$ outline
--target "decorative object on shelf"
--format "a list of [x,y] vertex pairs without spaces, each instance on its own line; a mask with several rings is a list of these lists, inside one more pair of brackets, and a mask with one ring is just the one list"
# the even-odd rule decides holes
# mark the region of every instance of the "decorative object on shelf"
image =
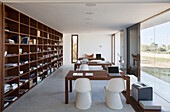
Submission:
[[11,39],[5,39],[5,43],[15,44],[15,41]]

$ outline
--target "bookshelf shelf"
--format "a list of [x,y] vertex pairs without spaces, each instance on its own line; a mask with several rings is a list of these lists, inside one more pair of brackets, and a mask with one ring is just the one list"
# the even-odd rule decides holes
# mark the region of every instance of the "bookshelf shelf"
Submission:
[[[4,51],[5,55],[3,57],[4,61],[2,62],[3,70],[1,87],[4,94],[1,95],[1,111],[5,109],[10,105],[17,100],[27,92],[41,82],[47,77],[60,67],[63,63],[63,49],[62,40],[63,34],[31,17],[9,6],[4,4],[0,4],[3,10],[3,13],[0,13],[2,16],[2,23],[4,24],[2,28],[3,36],[2,34],[3,45],[1,45],[4,49],[3,53]],[[16,85],[15,89],[11,89],[6,92],[5,93],[5,89],[9,89],[7,85],[14,84]],[[5,101],[6,96],[7,97],[12,97],[10,96],[17,97],[14,101]],[[6,81],[5,77],[15,77],[8,80],[8,78]],[[9,65],[7,64],[11,64],[12,67],[4,68]],[[5,106],[3,105],[7,102],[9,102],[9,104]],[[22,90],[27,90],[25,91]]]

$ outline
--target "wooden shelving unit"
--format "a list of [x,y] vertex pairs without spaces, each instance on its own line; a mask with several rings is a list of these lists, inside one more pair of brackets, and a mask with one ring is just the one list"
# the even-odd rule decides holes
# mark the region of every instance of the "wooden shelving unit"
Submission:
[[[3,69],[3,79],[1,85],[2,90],[1,93],[1,111],[5,109],[28,91],[47,77],[57,69],[63,64],[63,34],[34,19],[19,11],[7,5],[3,4],[1,4],[2,9],[3,7],[2,19],[2,23],[3,25],[2,30],[3,50],[4,54],[7,52],[7,55],[4,55],[3,56],[3,63],[2,61]],[[11,84],[9,85],[15,84],[18,86],[14,88],[7,92],[5,92],[5,84]],[[12,96],[17,97],[15,101],[9,101],[5,101],[5,98]],[[11,64],[9,63],[13,63],[18,64],[15,66],[6,68],[4,64]],[[14,40],[13,37],[17,38],[15,43],[9,43],[8,39]],[[29,39],[28,43],[24,43],[24,38],[28,38]],[[9,77],[13,77],[11,78],[5,81],[5,79]],[[20,80],[26,80],[28,81],[24,82]],[[22,91],[25,90],[25,92]]]

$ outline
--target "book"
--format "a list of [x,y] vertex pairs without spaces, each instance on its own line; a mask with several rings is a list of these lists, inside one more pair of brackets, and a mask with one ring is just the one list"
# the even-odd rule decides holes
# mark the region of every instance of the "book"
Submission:
[[19,54],[22,54],[22,48],[19,49]]
[[93,76],[93,73],[85,73],[85,76]]
[[31,88],[33,85],[33,80],[29,80],[31,81],[28,83],[30,83],[29,87]]
[[6,66],[4,67],[11,67],[18,66],[18,64],[16,63],[9,63],[4,65]]
[[19,43],[19,37],[17,36],[13,36],[12,39],[13,39],[15,43]]
[[20,89],[19,92],[27,92],[29,90],[27,89]]
[[83,73],[73,73],[73,76],[83,76]]
[[153,101],[139,101],[139,103],[143,109],[150,109],[157,110],[155,109],[161,110],[161,105],[160,104]]
[[21,44],[29,44],[29,37],[27,36],[25,36],[21,38]]
[[49,33],[47,33],[47,37],[49,40]]
[[11,89],[11,88],[10,84],[5,83],[4,86],[4,93],[6,93],[10,91]]
[[5,76],[5,81],[6,81],[13,79],[18,77],[16,76]]
[[5,107],[9,105],[9,102],[5,102],[4,104],[4,108]]
[[36,44],[36,39],[33,39],[33,44]]
[[7,51],[5,51],[4,56],[7,56]]
[[14,43],[16,42],[14,40],[10,39],[5,39],[5,43],[15,44]]
[[25,83],[29,81],[28,79],[20,79],[20,82],[24,82]]
[[19,92],[20,96],[21,95],[28,91],[28,89],[20,89]]
[[19,97],[15,96],[9,96],[5,97],[4,101],[14,101]]
[[38,29],[37,34],[37,36],[40,37],[40,31]]

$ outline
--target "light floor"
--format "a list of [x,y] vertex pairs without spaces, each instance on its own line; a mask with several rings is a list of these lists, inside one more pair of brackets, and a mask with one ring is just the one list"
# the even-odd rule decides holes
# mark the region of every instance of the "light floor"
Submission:
[[[47,78],[42,82],[36,86],[18,100],[6,109],[4,112],[75,112],[82,111],[75,108],[75,94],[74,92],[70,93],[70,102],[69,104],[65,104],[65,86],[64,79],[66,75],[70,69],[73,69],[73,66],[63,66]],[[126,104],[125,99],[122,95],[122,100],[124,108],[120,110],[112,110],[107,107],[104,102],[104,87],[107,83],[107,81],[91,81],[92,83],[92,104],[91,108],[87,110],[83,110],[83,112],[134,112],[134,111],[130,104]]]

